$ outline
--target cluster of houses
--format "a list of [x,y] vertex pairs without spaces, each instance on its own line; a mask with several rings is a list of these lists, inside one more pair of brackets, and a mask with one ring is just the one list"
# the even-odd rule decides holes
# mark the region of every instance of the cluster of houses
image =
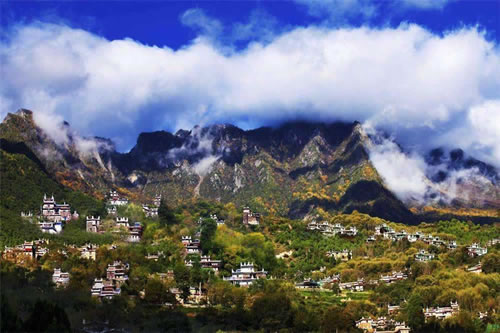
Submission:
[[[482,248],[479,244],[475,243],[467,247],[468,255],[472,257],[477,257],[485,255],[487,252],[487,248]],[[435,258],[435,255],[426,251],[426,250],[421,249],[415,256],[416,261],[424,262],[432,260]]]
[[[139,242],[142,236],[143,231],[143,227],[140,222],[136,222],[130,225],[127,217],[116,217],[114,225],[112,231],[116,233],[122,232],[126,232],[127,234],[126,240],[129,242]],[[92,216],[86,216],[86,231],[93,233],[101,233],[105,230],[103,230],[100,216],[96,217]]]
[[339,283],[339,289],[343,291],[358,291],[356,292],[364,291],[365,282],[363,278],[361,278],[356,281],[349,282]]
[[390,284],[403,280],[407,279],[408,277],[406,273],[399,271],[395,271],[397,272],[393,272],[389,275],[384,275],[380,277],[379,281],[386,284]]
[[459,311],[459,306],[457,302],[452,302],[451,301],[450,306],[443,307],[425,308],[424,310],[424,314],[426,321],[431,318],[435,318],[440,320],[443,319],[448,318],[458,313]]
[[[222,266],[222,261],[220,260],[211,259],[211,257],[209,256],[202,256],[201,255],[199,265],[200,263],[201,268],[205,269],[209,269],[213,271],[217,274]],[[190,260],[185,260],[185,265],[188,267],[193,267],[194,263],[195,263],[193,260],[189,259]]]
[[244,207],[243,211],[242,220],[243,225],[248,226],[257,226],[260,224],[260,220],[261,216],[259,213],[252,212],[249,207]]
[[152,218],[158,217],[158,212],[161,202],[162,198],[161,194],[157,194],[153,200],[153,204],[151,205],[144,204],[142,205],[143,211],[147,218],[148,217],[154,217]]
[[358,232],[357,228],[353,226],[345,227],[339,223],[332,225],[328,222],[324,221],[325,222],[321,222],[311,221],[307,226],[307,230],[314,231],[318,231],[327,236],[333,236],[338,235],[346,237],[355,237]]
[[371,333],[381,332],[388,333],[409,333],[411,330],[406,324],[405,322],[399,322],[392,319],[389,319],[385,317],[380,317],[376,319],[362,317],[360,320],[356,321],[356,327],[366,332]]
[[[371,242],[375,241],[377,236],[381,236],[385,239],[389,239],[395,241],[406,239],[410,242],[422,241],[427,244],[439,247],[443,246],[451,250],[456,249],[458,246],[457,242],[453,240],[447,241],[442,239],[438,236],[433,236],[429,234],[426,235],[422,233],[418,232],[411,234],[404,230],[400,231],[396,231],[386,224],[380,224],[375,229],[375,235],[367,237],[367,242]],[[487,252],[487,247],[481,247],[478,243],[474,243],[467,247],[469,256],[474,257],[485,255]],[[434,255],[422,252],[415,257],[419,261],[428,261],[433,259]],[[498,243],[499,239],[488,241],[488,246],[492,246]]]
[[[62,231],[64,223],[80,217],[75,210],[72,214],[70,204],[57,204],[53,196],[44,195],[40,218],[38,224],[43,232],[58,233]],[[338,284],[341,291],[363,291],[366,286],[393,283],[407,279],[407,273],[395,271],[374,280],[366,281],[362,278],[349,282],[341,282],[339,274],[326,277],[317,282],[310,279],[296,284],[296,288],[320,288],[326,284]],[[128,279],[129,265],[118,260],[107,266],[105,278],[96,278],[91,288],[91,295],[100,298],[111,298],[121,293],[121,287]],[[144,228],[140,222],[130,223],[128,217],[117,217],[117,206],[128,205],[128,199],[121,197],[116,191],[110,190],[108,201],[108,213],[116,216],[111,231],[117,233],[124,232],[128,242],[139,242]],[[441,240],[438,236],[426,235],[418,232],[411,234],[405,231],[396,231],[385,223],[376,227],[374,235],[368,237],[367,242],[375,242],[378,236],[394,241],[406,239],[410,242],[421,241],[429,245],[444,246],[450,249],[457,248],[457,242]],[[2,258],[16,263],[40,258],[48,252],[48,240],[38,240],[11,247],[6,247],[2,253]],[[237,269],[231,270],[231,275],[222,279],[227,282],[239,286],[249,286],[258,279],[266,279],[269,273],[263,269],[258,270],[252,262],[242,262]],[[405,324],[381,317],[377,319],[363,318],[356,322],[356,326],[366,332],[398,332],[405,333],[411,331]],[[218,274],[222,267],[222,261],[213,259],[209,256],[202,256],[200,240],[194,236],[181,236],[185,255],[200,255],[199,264],[201,268],[211,270]],[[313,221],[306,226],[309,231],[318,231],[327,236],[339,235],[345,237],[355,237],[358,233],[357,227],[351,226],[345,227],[339,223],[334,224]],[[449,307],[425,308],[424,313],[426,320],[430,318],[445,319],[459,312],[458,304],[452,302]],[[246,226],[259,226],[261,215],[252,211],[247,207],[243,208],[242,223]],[[101,217],[86,216],[86,232],[97,233],[104,232]],[[55,267],[51,280],[59,287],[66,286],[70,280],[70,274]],[[87,244],[76,249],[80,252],[80,257],[89,260],[96,260],[98,245]],[[157,217],[162,195],[156,195],[152,205],[142,205],[145,215],[149,217]],[[341,251],[327,251],[326,256],[342,262],[352,259],[352,250],[345,249]],[[484,256],[488,250],[475,243],[467,247],[468,254],[472,257]],[[190,298],[197,303],[206,294],[201,287],[190,287]],[[435,254],[420,250],[415,256],[415,260],[425,262],[434,259]],[[217,222],[218,227],[226,222],[215,214],[210,214],[210,218]],[[156,261],[164,254],[159,252],[155,254],[148,254],[145,258]],[[192,267],[199,262],[189,257],[184,261],[187,267]],[[470,272],[481,272],[481,264],[466,269]],[[496,245],[500,240],[496,239],[489,242],[488,246]],[[399,310],[398,306],[389,307],[389,313]],[[27,218],[32,218],[33,214],[29,212],[20,215]],[[177,291],[176,296],[181,294]]]
[[38,260],[50,251],[47,247],[49,241],[45,239],[30,241],[26,241],[22,244],[12,247],[5,247],[1,257],[5,260],[20,264],[26,263],[29,260]]
[[61,204],[56,203],[53,195],[49,198],[45,193],[44,196],[43,201],[41,209],[41,216],[43,220],[51,222],[67,222],[73,219],[78,219],[78,214],[75,210],[72,215],[70,205],[65,202]]
[[385,239],[388,239],[394,241],[399,241],[405,239],[412,243],[419,240],[429,245],[440,246],[445,246],[449,249],[456,249],[457,245],[456,241],[446,241],[441,239],[437,236],[428,235],[418,232],[411,234],[404,230],[400,231],[396,231],[391,227],[384,223],[385,224],[378,225],[375,229],[375,237],[371,236],[367,239],[367,242],[374,241],[376,236],[381,236]]
[[[360,320],[356,321],[356,327],[363,330],[365,332],[411,332],[404,322],[397,322],[392,319],[388,319],[385,317],[380,317],[376,319],[366,318],[362,317]],[[424,308],[423,313],[426,321],[432,318],[439,320],[446,319],[459,313],[459,306],[457,302],[451,302],[449,306],[442,307]],[[393,314],[399,311],[399,306],[388,306],[388,313]],[[484,318],[488,314],[484,313],[479,314],[480,319]]]
[[125,264],[120,261],[114,261],[113,263],[108,265],[106,272],[106,279],[96,278],[91,288],[91,295],[95,297],[104,298],[110,299],[117,295],[121,294],[121,287],[128,279],[127,273],[129,269],[129,265]]
[[[2,253],[2,259],[19,264],[27,263],[26,262],[39,259],[49,252],[49,240],[45,239],[40,239],[33,241],[26,241],[22,244],[12,247],[5,247]],[[89,260],[96,260],[96,252],[99,246],[94,244],[86,244],[80,247],[76,247],[71,245],[67,247],[79,252],[81,258]],[[61,253],[66,256],[67,254],[65,250],[62,250]],[[68,273],[62,273],[63,277]]]
[[201,244],[199,239],[194,239],[190,236],[182,236],[181,241],[184,247],[184,250],[185,254],[195,254],[199,255],[201,252]]
[[[61,204],[57,203],[53,195],[49,197],[45,194],[40,209],[40,213],[37,224],[41,231],[45,233],[56,234],[60,233],[63,229],[64,223],[80,218],[76,210],[71,214],[71,208],[69,204],[65,202]],[[33,214],[30,210],[29,212],[21,212],[21,217],[33,220]]]
[[326,277],[322,279],[317,282],[310,279],[305,280],[302,282],[296,284],[296,288],[303,289],[316,288],[320,288],[325,285],[330,284],[338,284],[340,290],[345,291],[364,291],[365,286],[370,285],[377,285],[381,283],[387,284],[391,284],[408,278],[407,274],[403,272],[399,271],[394,271],[387,275],[383,275],[378,279],[367,281],[361,278],[356,281],[347,282],[341,283],[339,274],[334,275]]
[[223,280],[228,282],[234,285],[241,286],[249,286],[256,280],[262,278],[267,278],[267,273],[264,269],[260,270],[256,270],[254,264],[250,262],[240,262],[240,267],[233,271],[232,269],[231,276],[223,278]]

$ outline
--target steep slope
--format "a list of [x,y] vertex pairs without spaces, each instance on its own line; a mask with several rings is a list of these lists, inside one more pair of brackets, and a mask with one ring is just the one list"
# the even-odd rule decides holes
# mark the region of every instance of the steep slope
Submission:
[[71,202],[73,208],[84,214],[88,212],[92,213],[102,211],[104,207],[101,202],[81,192],[74,191],[60,184],[55,180],[51,176],[45,169],[42,163],[24,143],[13,143],[0,138],[0,172],[1,176],[0,197],[0,205],[10,210],[18,213],[22,211],[27,211],[38,212],[40,208],[40,204],[44,194],[52,194],[60,201]]
[[68,123],[57,124],[53,133],[48,134],[36,124],[32,112],[22,109],[13,114],[9,113],[0,126],[0,137],[12,143],[24,143],[36,156],[43,164],[46,169],[58,182],[72,188],[101,196],[102,190],[115,180],[111,157],[114,152],[114,146],[110,140],[99,138],[84,138],[73,133]]
[[14,143],[0,138],[0,246],[18,244],[25,240],[40,237],[40,232],[37,226],[21,219],[20,212],[32,212],[38,215],[42,198],[45,193],[54,195],[58,201],[71,202],[72,209],[76,209],[81,215],[90,214],[102,215],[105,206],[101,202],[87,195],[63,186],[50,177],[43,164],[29,148],[22,142]]

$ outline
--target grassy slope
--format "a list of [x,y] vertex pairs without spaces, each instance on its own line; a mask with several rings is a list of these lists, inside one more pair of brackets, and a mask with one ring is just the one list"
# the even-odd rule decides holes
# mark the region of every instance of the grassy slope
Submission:
[[47,174],[42,164],[30,150],[22,143],[14,144],[2,139],[0,153],[0,215],[0,240],[2,245],[10,245],[18,243],[22,240],[39,236],[38,228],[20,218],[20,211],[31,211],[35,214],[39,213],[40,206],[44,193],[53,194],[58,202],[66,201],[83,216],[87,214],[103,214],[104,206],[102,202],[80,192],[73,191],[60,185]]

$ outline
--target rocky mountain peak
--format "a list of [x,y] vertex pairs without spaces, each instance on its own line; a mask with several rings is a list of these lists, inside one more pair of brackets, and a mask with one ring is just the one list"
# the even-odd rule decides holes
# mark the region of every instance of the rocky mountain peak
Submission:
[[[411,215],[401,201],[388,191],[370,159],[367,147],[371,144],[378,145],[377,137],[371,138],[360,123],[316,123],[299,121],[285,123],[278,126],[244,130],[229,124],[217,124],[206,126],[196,126],[189,130],[178,130],[174,135],[166,130],[140,134],[134,147],[127,153],[116,152],[113,142],[105,138],[81,137],[74,133],[68,124],[60,126],[67,140],[62,144],[58,144],[33,122],[33,111],[21,110],[7,116],[0,126],[1,138],[12,142],[22,142],[34,152],[48,171],[61,183],[93,193],[104,193],[111,187],[123,187],[139,195],[153,195],[160,192],[174,202],[200,196],[204,198],[245,205],[256,200],[269,200],[285,214],[290,211],[297,217],[319,207],[341,211],[357,210],[383,217],[387,210],[380,208],[387,204],[391,206],[391,219],[398,220],[405,218],[411,219]],[[447,151],[438,149],[431,152],[428,158],[430,165],[435,165],[442,179],[433,181],[444,181],[450,172],[461,168],[476,168],[497,177],[496,171],[482,162],[470,158],[462,151]],[[370,197],[364,195],[369,189]]]

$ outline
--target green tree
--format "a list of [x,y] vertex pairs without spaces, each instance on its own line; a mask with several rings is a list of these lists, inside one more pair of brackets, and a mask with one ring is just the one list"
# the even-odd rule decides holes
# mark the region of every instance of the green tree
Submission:
[[324,332],[333,332],[331,333],[347,332],[354,327],[353,319],[348,316],[344,313],[344,309],[339,306],[335,305],[327,309],[324,315],[321,322],[321,331]]
[[173,303],[175,298],[167,289],[165,285],[161,281],[157,279],[149,279],[145,287],[145,300],[150,303],[157,304],[162,304],[166,302]]
[[173,225],[178,223],[177,217],[175,216],[174,212],[168,205],[164,200],[162,200],[158,209],[158,214],[160,225],[164,226],[167,225]]
[[284,328],[289,327],[293,318],[291,302],[288,296],[281,293],[270,293],[262,296],[255,300],[252,306],[252,313],[254,321],[258,328],[262,328],[274,331]]
[[414,293],[410,298],[407,305],[406,312],[409,326],[413,329],[417,331],[423,327],[425,323],[425,317],[423,313],[423,302],[422,298],[418,293]]
[[186,300],[190,293],[189,288],[190,290],[190,280],[191,282],[190,272],[186,266],[182,262],[178,262],[176,266],[174,268],[174,276],[177,288],[179,288],[179,289],[182,293],[181,297],[185,300]]
[[20,321],[17,315],[10,305],[7,300],[2,297],[0,304],[1,309],[0,332],[15,332],[20,331]]
[[206,253],[210,251],[213,251],[214,245],[213,239],[214,239],[217,229],[217,222],[212,219],[206,219],[203,223],[202,225],[200,241],[203,252]]
[[31,314],[24,324],[24,331],[29,332],[71,332],[71,326],[65,310],[59,306],[45,301],[38,300],[35,304]]
[[500,255],[497,253],[492,253],[485,255],[482,261],[482,271],[485,273],[500,273]]

